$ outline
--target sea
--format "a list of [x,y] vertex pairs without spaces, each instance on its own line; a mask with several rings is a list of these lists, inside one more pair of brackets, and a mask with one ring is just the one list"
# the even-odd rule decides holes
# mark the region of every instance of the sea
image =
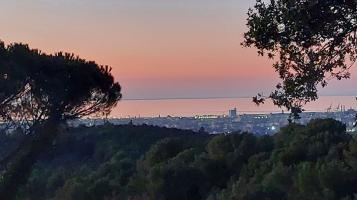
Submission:
[[[191,117],[199,115],[226,115],[230,109],[236,108],[239,114],[262,114],[287,112],[287,111],[274,105],[269,101],[262,105],[258,106],[252,102],[252,98],[243,97],[241,98],[205,98],[179,99],[181,98],[173,99],[122,99],[112,111],[110,117],[115,118],[153,117],[164,117],[168,116],[177,117]],[[357,109],[357,101],[355,96],[322,96],[317,101],[309,103],[304,107],[306,112],[322,112],[331,111],[329,112],[353,109]]]

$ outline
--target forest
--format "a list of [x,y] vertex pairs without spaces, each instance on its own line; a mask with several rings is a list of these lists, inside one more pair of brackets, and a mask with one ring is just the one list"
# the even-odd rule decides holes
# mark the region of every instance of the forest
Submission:
[[[291,124],[283,128],[274,136],[256,136],[250,133],[239,132],[228,134],[213,135],[184,130],[164,128],[145,125],[135,126],[131,124],[118,126],[108,123],[102,126],[92,127],[64,127],[62,132],[47,151],[42,153],[34,167],[27,183],[19,189],[16,199],[41,200],[47,199],[88,200],[166,200],[227,200],[232,199],[243,200],[272,200],[283,199],[302,200],[325,199],[329,200],[340,199],[348,200],[357,199],[357,141],[354,136],[346,133],[344,124],[331,119],[317,119],[306,125]],[[19,131],[12,134],[0,134],[0,151],[3,156],[26,135]]]

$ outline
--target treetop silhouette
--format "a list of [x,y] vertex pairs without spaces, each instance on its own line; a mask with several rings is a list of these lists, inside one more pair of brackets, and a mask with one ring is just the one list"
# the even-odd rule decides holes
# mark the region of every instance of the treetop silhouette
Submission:
[[[275,58],[278,60],[273,66],[283,81],[276,86],[276,90],[269,95],[275,105],[285,107],[289,110],[297,117],[302,110],[303,105],[318,98],[318,86],[325,87],[331,79],[335,78],[339,80],[349,78],[350,74],[349,69],[355,64],[357,57],[357,14],[356,9],[357,3],[353,0],[344,0],[340,1],[332,0],[313,0],[309,1],[303,0],[271,0],[269,1],[257,0],[255,6],[248,11],[247,26],[249,30],[244,35],[245,41],[241,44],[246,47],[254,47],[258,49],[258,54],[262,56],[266,55],[271,59]],[[266,98],[263,94],[259,94],[252,99],[257,103],[263,103]]]
[[36,49],[30,49],[26,44],[12,44],[7,46],[2,42],[0,42],[0,119],[4,124],[18,128],[22,128],[27,134],[20,146],[1,163],[6,169],[2,176],[0,191],[0,196],[13,199],[19,184],[25,183],[33,165],[36,161],[39,155],[48,148],[59,133],[59,125],[69,119],[73,119],[88,116],[108,115],[121,97],[121,88],[119,83],[115,82],[111,72],[111,68],[107,66],[101,66],[94,62],[85,60],[68,53],[57,53],[53,55],[46,54]]

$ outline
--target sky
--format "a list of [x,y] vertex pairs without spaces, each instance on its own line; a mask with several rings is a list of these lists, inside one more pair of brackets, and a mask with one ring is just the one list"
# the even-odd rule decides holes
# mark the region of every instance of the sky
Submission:
[[[254,0],[99,0],[0,0],[0,39],[6,43],[19,42],[27,43],[33,48],[40,49],[48,53],[62,51],[71,52],[89,60],[93,60],[100,64],[111,66],[116,80],[122,85],[124,98],[129,99],[230,97],[245,97],[254,95],[259,92],[267,93],[272,90],[278,81],[276,74],[271,66],[273,61],[258,56],[255,49],[243,48],[240,44],[243,40],[243,34],[246,30],[245,23],[247,9],[254,4]],[[353,69],[355,76],[349,80],[341,82],[334,81],[325,89],[321,91],[321,95],[353,95],[357,93],[357,70]]]

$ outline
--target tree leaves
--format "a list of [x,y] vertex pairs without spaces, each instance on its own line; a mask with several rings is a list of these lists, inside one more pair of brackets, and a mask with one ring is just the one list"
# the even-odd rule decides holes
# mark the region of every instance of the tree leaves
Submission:
[[[274,104],[285,107],[295,116],[301,111],[304,104],[317,99],[318,86],[325,87],[331,79],[335,78],[339,80],[349,78],[350,74],[348,70],[355,64],[357,57],[357,14],[356,9],[357,3],[354,1],[342,1],[330,0],[320,1],[316,0],[312,1],[300,0],[296,1],[288,0],[273,0],[267,1],[257,0],[255,6],[248,11],[248,15],[247,24],[248,30],[244,35],[245,41],[241,44],[246,47],[256,47],[259,55],[263,56],[267,54],[269,58],[273,58],[278,60],[273,66],[283,81],[270,96]],[[263,103],[265,98],[254,98],[253,101],[257,103]]]

